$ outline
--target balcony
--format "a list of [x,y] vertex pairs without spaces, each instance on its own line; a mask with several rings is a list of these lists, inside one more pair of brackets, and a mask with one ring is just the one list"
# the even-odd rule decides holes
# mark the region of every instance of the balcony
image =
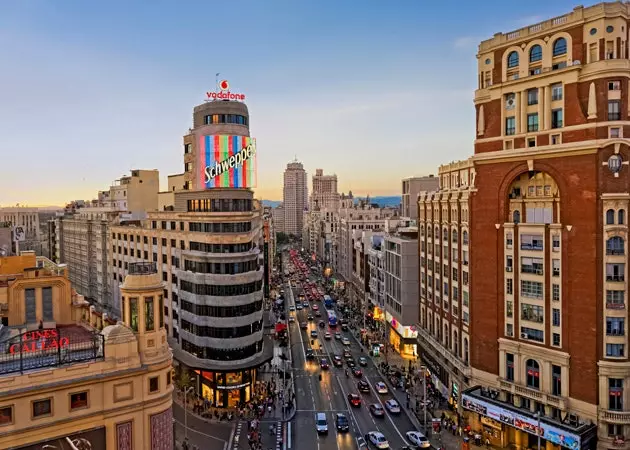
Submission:
[[568,410],[568,400],[563,397],[557,396],[524,386],[515,383],[498,377],[498,381],[501,389],[516,395],[546,404],[550,405],[562,410]]
[[448,362],[452,366],[458,370],[464,377],[470,378],[472,375],[472,369],[448,350],[425,329],[420,326],[418,323],[416,326],[418,330],[418,336],[425,344],[433,348],[435,352]]
[[600,409],[598,416],[598,421],[603,421],[614,424],[625,425],[630,425],[630,411],[613,411]]

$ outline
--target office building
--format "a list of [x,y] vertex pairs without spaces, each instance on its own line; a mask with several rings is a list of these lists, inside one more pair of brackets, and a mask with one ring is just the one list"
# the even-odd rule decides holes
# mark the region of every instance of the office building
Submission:
[[0,355],[0,447],[21,450],[37,450],[45,448],[62,448],[104,450],[120,450],[139,449],[164,450],[173,448],[171,353],[167,345],[162,310],[162,283],[154,268],[131,269],[123,288],[126,307],[123,323],[114,324],[105,314],[100,314],[72,289],[65,264],[58,265],[31,252],[25,252],[18,256],[0,258]]
[[304,218],[304,212],[308,210],[308,188],[307,175],[302,164],[296,160],[288,163],[284,173],[283,194],[284,222],[284,233],[297,236],[301,236],[303,230]]
[[312,177],[312,188],[310,196],[310,210],[318,209],[326,209],[335,210],[339,208],[339,200],[340,196],[337,189],[337,175],[324,175],[323,169],[316,169],[316,173]]
[[111,246],[112,280],[115,286],[122,281],[131,264],[137,262],[154,262],[164,285],[165,309],[169,344],[174,351],[175,364],[193,377],[196,394],[205,398],[217,407],[233,407],[251,401],[258,367],[272,359],[273,346],[263,334],[263,302],[265,251],[271,244],[271,228],[264,226],[262,204],[254,198],[256,156],[255,141],[249,134],[249,110],[243,101],[214,101],[195,106],[193,113],[193,128],[183,137],[184,189],[174,191],[172,209],[150,212],[145,220],[124,222],[111,228]]
[[273,219],[274,226],[276,233],[285,233],[284,220],[284,208],[283,204],[273,207],[271,212]]
[[438,178],[431,174],[424,177],[413,177],[402,179],[401,213],[401,217],[408,218],[416,221],[418,214],[417,205],[418,196],[420,192],[429,192],[437,190],[439,186]]

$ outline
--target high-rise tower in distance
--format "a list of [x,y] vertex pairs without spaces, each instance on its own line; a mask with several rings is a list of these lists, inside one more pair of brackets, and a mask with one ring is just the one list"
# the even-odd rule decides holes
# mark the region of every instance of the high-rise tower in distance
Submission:
[[300,236],[302,234],[303,228],[303,220],[304,213],[308,208],[308,189],[307,174],[302,164],[296,160],[288,163],[284,173],[283,195],[284,217],[284,233]]

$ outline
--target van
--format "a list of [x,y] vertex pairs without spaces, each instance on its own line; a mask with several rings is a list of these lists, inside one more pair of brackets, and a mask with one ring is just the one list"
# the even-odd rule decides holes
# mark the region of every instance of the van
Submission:
[[326,417],[325,413],[316,413],[315,421],[316,423],[316,429],[318,434],[327,434],[328,432],[328,426]]

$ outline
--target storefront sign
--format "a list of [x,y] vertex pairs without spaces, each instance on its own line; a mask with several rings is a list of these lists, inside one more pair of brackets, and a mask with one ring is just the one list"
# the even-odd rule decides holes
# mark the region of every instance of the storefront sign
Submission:
[[14,354],[22,352],[25,353],[31,353],[39,351],[54,350],[67,347],[70,345],[70,341],[68,337],[59,337],[59,332],[55,329],[45,329],[23,333],[19,342],[12,344],[9,348],[9,353]]
[[503,429],[501,423],[495,420],[488,417],[481,417],[481,423],[492,428],[494,428],[499,430]]
[[244,383],[236,385],[230,385],[226,386],[218,385],[214,387],[219,390],[229,390],[238,389],[249,386],[251,384],[249,383]]
[[219,100],[233,100],[244,101],[245,99],[245,94],[234,93],[230,92],[230,88],[228,80],[223,80],[218,83],[219,92],[207,92],[206,95],[207,98],[206,101]]
[[463,393],[462,406],[466,409],[529,433],[535,435],[539,435],[546,440],[566,448],[573,449],[579,449],[581,445],[581,437],[565,431],[541,421],[539,430],[537,419],[516,413],[512,411],[472,397]]
[[385,317],[386,321],[390,324],[392,328],[394,328],[399,335],[405,339],[417,339],[418,335],[418,330],[414,325],[406,326],[403,325],[388,312],[386,312]]

